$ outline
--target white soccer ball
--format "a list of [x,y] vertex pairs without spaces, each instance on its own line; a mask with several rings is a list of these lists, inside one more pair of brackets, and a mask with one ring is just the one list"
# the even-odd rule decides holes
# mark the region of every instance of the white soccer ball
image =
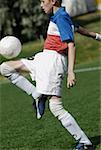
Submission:
[[9,59],[17,57],[20,53],[21,52],[21,48],[22,48],[20,40],[14,36],[6,36],[0,40],[0,54],[6,58]]

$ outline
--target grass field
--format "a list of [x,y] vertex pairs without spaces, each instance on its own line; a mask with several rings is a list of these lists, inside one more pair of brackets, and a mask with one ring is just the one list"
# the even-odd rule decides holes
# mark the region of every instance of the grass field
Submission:
[[[65,129],[61,127],[61,125],[56,118],[53,117],[48,108],[48,101],[46,104],[46,109],[44,117],[40,120],[37,120],[32,105],[32,98],[24,93],[5,79],[0,77],[1,78],[0,83],[0,150],[73,150],[73,145],[75,142],[74,140]],[[94,71],[82,72],[76,74],[77,78],[77,82],[76,86],[72,89],[66,89],[66,77],[64,80],[63,85],[63,89],[62,94],[64,106],[75,118],[94,144],[96,145],[96,150],[101,150],[100,119],[100,91],[101,93],[100,86],[100,80],[101,70],[96,70]],[[92,67],[96,67],[100,66],[100,49],[99,42],[93,40],[76,34],[77,56],[76,69]],[[86,15],[77,19],[81,19],[81,22],[86,21],[91,17],[91,22],[85,24],[86,27],[95,31],[99,31],[98,27],[99,23],[98,19],[93,21],[92,16],[93,15],[93,18],[99,18],[99,14],[94,14]],[[25,44],[23,48],[23,51],[20,57],[24,56],[30,56],[33,52],[32,53],[33,46],[36,54],[37,49],[41,49],[43,42],[39,46],[39,42],[36,42],[35,46],[31,41],[31,43]],[[4,61],[4,58],[0,57],[1,59],[0,61]],[[28,52],[29,48],[31,51],[30,53]]]

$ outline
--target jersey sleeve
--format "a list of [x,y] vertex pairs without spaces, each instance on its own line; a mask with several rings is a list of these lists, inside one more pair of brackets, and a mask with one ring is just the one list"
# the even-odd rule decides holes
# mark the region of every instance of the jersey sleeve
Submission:
[[60,34],[61,40],[64,41],[70,42],[74,42],[74,34],[73,30],[72,25],[69,19],[61,15],[60,15],[57,20],[56,23],[58,27]]
[[74,28],[74,32],[75,32],[79,29],[80,25],[76,22],[73,21]]

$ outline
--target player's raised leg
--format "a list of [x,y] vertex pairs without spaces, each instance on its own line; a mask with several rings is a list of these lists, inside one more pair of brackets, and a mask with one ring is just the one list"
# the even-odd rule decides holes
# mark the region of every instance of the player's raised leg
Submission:
[[[19,60],[17,61],[11,61],[5,62],[0,65],[0,71],[1,75],[2,75],[8,78],[12,83],[25,92],[29,95],[30,95],[34,98],[32,99],[37,101],[34,102],[38,102],[36,104],[37,119],[40,119],[44,113],[45,105],[46,98],[45,101],[43,97],[41,97],[41,93],[38,93],[35,86],[30,82],[23,76],[18,72],[21,71],[25,71],[30,72],[26,66],[22,63],[23,62]],[[41,106],[41,110],[40,112],[40,108]]]

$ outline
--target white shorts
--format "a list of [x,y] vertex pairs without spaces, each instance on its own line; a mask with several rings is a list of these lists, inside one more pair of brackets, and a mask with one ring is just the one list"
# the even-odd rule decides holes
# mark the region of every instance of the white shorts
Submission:
[[21,60],[28,69],[30,72],[32,80],[35,80],[36,82],[36,88],[39,93],[47,95],[52,95],[61,96],[61,86],[64,74],[67,69],[67,63],[66,59],[67,57],[56,52],[57,51],[44,50],[44,51],[37,54],[35,56],[34,60],[21,59]]

